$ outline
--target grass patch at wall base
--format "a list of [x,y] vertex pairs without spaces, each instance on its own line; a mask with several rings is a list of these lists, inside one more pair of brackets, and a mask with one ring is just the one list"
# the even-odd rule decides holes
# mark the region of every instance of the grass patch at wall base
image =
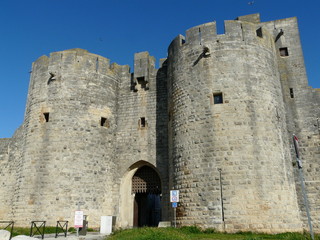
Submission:
[[[312,240],[308,233],[295,233],[269,234],[246,232],[242,232],[231,234],[217,232],[213,229],[207,230],[201,230],[200,228],[193,226],[189,227],[175,228],[149,228],[149,227],[121,230],[115,232],[106,239],[109,240],[266,240],[281,240],[279,239],[288,240]],[[315,240],[320,240],[320,235],[315,236]]]

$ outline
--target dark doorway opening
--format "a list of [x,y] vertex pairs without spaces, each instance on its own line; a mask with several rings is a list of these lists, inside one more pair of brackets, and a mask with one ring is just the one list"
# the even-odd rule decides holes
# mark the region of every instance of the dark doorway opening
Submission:
[[134,219],[134,226],[137,227],[150,226],[154,227],[159,225],[158,224],[161,219],[161,211],[160,198],[160,194],[137,193],[136,193],[134,203],[134,212],[135,210]]
[[159,177],[156,171],[150,167],[146,166],[142,166],[135,174],[132,179],[132,193],[135,194],[134,203],[134,227],[153,226],[158,226],[158,224],[161,219],[161,182]]

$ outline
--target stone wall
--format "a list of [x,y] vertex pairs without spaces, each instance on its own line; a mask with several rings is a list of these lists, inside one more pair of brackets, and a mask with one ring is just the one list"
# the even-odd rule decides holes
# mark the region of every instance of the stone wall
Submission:
[[297,169],[295,155],[292,144],[292,137],[294,133],[300,140],[301,153],[303,164],[303,170],[305,179],[307,195],[309,200],[311,215],[314,227],[319,230],[320,219],[319,216],[319,205],[320,193],[319,189],[320,177],[319,171],[320,143],[319,119],[320,115],[320,90],[309,87],[308,84],[298,26],[296,17],[264,23],[263,24],[271,33],[272,31],[276,40],[276,49],[284,48],[288,48],[288,56],[281,56],[278,53],[278,62],[281,84],[286,111],[287,132],[288,134],[287,138],[291,146],[291,159],[295,169],[295,175],[298,199],[301,211],[301,215],[304,220],[304,228],[307,229],[306,211],[301,188],[300,178]]
[[56,220],[67,219],[72,220],[74,211],[79,203],[94,225],[99,222],[101,214],[108,215],[113,215],[114,211],[112,199],[115,194],[110,186],[113,181],[115,141],[116,117],[116,95],[119,79],[118,75],[123,67],[115,65],[109,66],[109,60],[79,49],[65,51],[51,54],[50,58],[43,56],[34,63],[33,67],[24,123],[26,127],[21,177],[17,187],[17,193],[14,197],[13,206],[16,215],[23,222],[33,219],[47,219],[49,224],[55,224]]
[[21,178],[21,174],[23,170],[22,160],[22,156],[24,140],[24,127],[22,126],[16,130],[12,138],[4,139],[0,139],[0,187],[0,214],[2,221],[15,219],[15,215],[14,200],[19,190],[19,183],[22,179]]
[[[73,211],[80,207],[89,217],[91,226],[99,226],[100,216],[107,215],[117,216],[117,226],[124,227],[132,226],[132,217],[128,219],[128,215],[133,214],[132,206],[128,211],[120,211],[119,204],[133,205],[133,198],[125,199],[126,194],[131,194],[130,186],[123,183],[126,175],[134,165],[138,166],[149,165],[156,169],[161,176],[164,200],[168,201],[167,137],[166,84],[165,73],[155,70],[155,60],[146,52],[135,55],[135,71],[132,75],[128,66],[110,65],[107,59],[80,49],[73,49],[65,51],[52,53],[49,58],[44,55],[33,64],[24,124],[26,128],[22,135],[21,156],[11,156],[20,164],[7,167],[12,171],[17,170],[18,182],[16,176],[3,168],[4,180],[9,174],[12,178],[1,190],[10,192],[10,183],[14,185],[14,194],[4,198],[4,202],[12,201],[7,206],[11,213],[10,217],[16,220],[18,225],[28,225],[32,219],[47,220],[49,225],[54,225],[56,220],[73,220]],[[10,157],[5,151],[11,140],[12,145],[20,143],[15,139],[3,139],[1,147],[4,151],[0,159],[8,164]],[[165,206],[162,216],[167,218]]]
[[[116,182],[121,183],[121,180],[126,173],[133,169],[137,170],[137,168],[147,163],[158,171],[162,181],[163,200],[167,202],[168,196],[167,142],[167,133],[166,128],[167,124],[166,103],[166,82],[164,76],[159,73],[155,68],[155,59],[145,52],[135,54],[134,65],[135,70],[131,77],[131,82],[129,76],[129,71],[127,77],[119,91],[117,141],[117,177]],[[122,227],[132,226],[133,215],[133,200],[125,199],[125,194],[121,192],[120,196],[122,204],[132,206],[126,211],[120,212],[120,222]],[[162,216],[166,218],[166,212],[164,207]],[[121,188],[125,188],[126,183],[122,182]],[[125,208],[124,206],[118,210],[120,211]],[[126,192],[131,192],[130,187]]]
[[[177,213],[180,225],[192,225],[196,224],[228,231],[246,230],[265,231],[296,231],[301,229],[301,225],[290,152],[290,145],[287,138],[287,127],[285,119],[285,108],[281,86],[277,60],[278,52],[275,47],[273,35],[264,29],[258,34],[259,25],[243,21],[227,21],[225,25],[226,33],[222,35],[215,35],[215,23],[204,24],[190,29],[186,32],[186,40],[181,35],[175,39],[169,48],[168,66],[169,82],[169,106],[173,116],[168,128],[171,128],[172,147],[170,158],[174,171],[172,175],[174,187],[181,190],[181,203]],[[222,190],[220,186],[219,168],[222,176]],[[218,104],[214,104],[217,97]]]
[[10,190],[10,182],[9,184],[10,179],[7,179],[7,175],[11,174],[10,167],[10,165],[8,161],[9,144],[11,139],[10,138],[6,138],[4,139],[0,139],[0,167],[1,165],[0,172],[0,216],[8,216],[9,212],[8,211],[10,205],[9,200],[10,202],[10,197],[9,199],[8,194]]
[[49,57],[43,56],[33,63],[24,122],[11,139],[0,139],[0,219],[14,219],[17,225],[28,226],[31,220],[46,220],[48,225],[55,225],[56,220],[68,220],[73,223],[74,212],[79,206],[89,218],[90,227],[99,227],[100,216],[111,215],[116,217],[116,227],[133,227],[134,194],[132,190],[132,177],[141,166],[148,166],[157,172],[161,180],[162,220],[173,220],[173,211],[169,202],[169,190],[174,189],[180,190],[180,202],[177,211],[178,225],[197,225],[229,231],[254,231],[271,232],[300,231],[307,227],[307,223],[292,143],[292,135],[296,134],[300,141],[306,187],[315,229],[319,232],[320,132],[320,91],[308,86],[296,17],[268,22],[260,22],[259,13],[225,21],[225,34],[217,35],[215,22],[203,24],[187,30],[186,37],[179,35],[169,46],[167,59],[162,59],[158,70],[155,66],[155,59],[146,51],[134,55],[134,72],[130,72],[129,66],[110,64],[110,60],[81,49],[74,49],[52,53]]

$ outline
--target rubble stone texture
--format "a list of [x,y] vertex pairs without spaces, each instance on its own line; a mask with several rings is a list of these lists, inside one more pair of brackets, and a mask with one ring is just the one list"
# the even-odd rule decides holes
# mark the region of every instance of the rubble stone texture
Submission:
[[146,52],[134,54],[134,72],[130,73],[129,66],[110,64],[110,60],[81,49],[74,49],[52,53],[50,57],[42,56],[33,64],[24,122],[11,139],[0,139],[0,219],[16,220],[16,225],[29,225],[30,220],[46,220],[48,225],[55,225],[56,220],[68,220],[72,223],[78,203],[89,219],[90,227],[98,227],[102,215],[116,216],[116,227],[133,227],[133,195],[131,191],[131,180],[134,173],[140,168],[146,165],[156,170],[162,182],[162,221],[172,220],[173,212],[169,202],[169,190],[174,189],[180,190],[180,201],[177,211],[177,225],[196,225],[230,231],[251,231],[272,232],[301,231],[308,227],[292,140],[293,133],[299,138],[307,193],[314,229],[320,232],[320,91],[308,86],[298,27],[296,17],[261,23],[259,13],[225,21],[225,34],[217,35],[215,21],[187,29],[186,36],[178,35],[168,47],[168,59],[162,59],[160,69],[155,69],[155,59]]

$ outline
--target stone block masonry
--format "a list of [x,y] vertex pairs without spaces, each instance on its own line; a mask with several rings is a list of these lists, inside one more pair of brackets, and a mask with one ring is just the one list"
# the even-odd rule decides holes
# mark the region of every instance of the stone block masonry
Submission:
[[129,66],[110,64],[110,60],[82,49],[72,49],[43,56],[33,63],[24,122],[11,139],[0,139],[0,219],[16,220],[16,225],[27,226],[31,220],[46,220],[48,225],[55,225],[57,220],[68,220],[72,224],[74,211],[79,205],[88,217],[90,227],[99,227],[100,216],[114,216],[116,227],[126,228],[144,226],[155,226],[160,221],[173,221],[173,211],[169,202],[170,189],[180,190],[180,202],[177,209],[177,222],[178,226],[195,225],[231,232],[240,231],[257,231],[274,233],[307,229],[307,222],[292,144],[292,133],[300,138],[303,167],[312,220],[316,231],[320,231],[319,187],[320,127],[320,91],[308,86],[296,17],[261,23],[259,13],[225,21],[225,34],[217,35],[215,22],[199,25],[186,31],[186,36],[178,35],[169,46],[167,59],[161,59],[160,69],[155,69],[155,59],[146,52],[136,53],[134,57],[134,71],[130,72]]

